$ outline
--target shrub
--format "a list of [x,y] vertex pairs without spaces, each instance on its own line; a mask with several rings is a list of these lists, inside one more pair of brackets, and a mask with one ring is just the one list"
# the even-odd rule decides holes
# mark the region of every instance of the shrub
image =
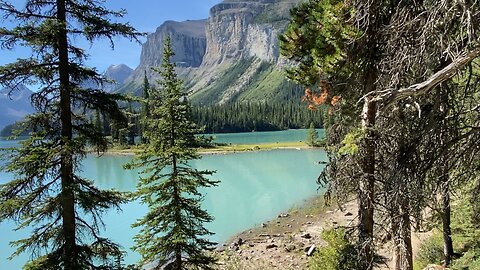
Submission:
[[416,257],[416,264],[422,269],[429,264],[440,264],[443,259],[444,254],[443,253],[443,240],[441,232],[435,230],[432,236],[431,236],[420,245],[419,251]]
[[344,228],[335,228],[337,229],[325,230],[322,234],[322,238],[327,242],[327,246],[319,248],[318,253],[317,251],[309,262],[309,269],[316,270],[346,270],[357,269],[357,253],[354,245],[348,239]]

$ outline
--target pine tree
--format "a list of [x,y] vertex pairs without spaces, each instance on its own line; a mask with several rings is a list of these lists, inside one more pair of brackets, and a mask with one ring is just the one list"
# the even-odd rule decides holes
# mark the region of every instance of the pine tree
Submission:
[[185,269],[189,264],[204,269],[210,269],[209,265],[216,260],[204,253],[205,250],[210,250],[214,244],[205,238],[213,234],[203,227],[203,223],[212,221],[212,217],[201,207],[202,197],[197,188],[214,186],[217,182],[207,179],[212,172],[193,169],[188,164],[189,160],[200,158],[194,147],[200,143],[200,139],[194,135],[198,131],[191,119],[190,106],[187,101],[182,86],[183,82],[178,78],[175,72],[175,64],[171,63],[170,59],[174,54],[168,37],[165,41],[162,68],[154,70],[159,73],[162,79],[158,83],[161,89],[151,88],[149,101],[150,117],[143,120],[146,128],[144,135],[148,142],[145,147],[145,151],[125,167],[130,168],[138,167],[143,168],[138,187],[137,195],[149,208],[149,213],[132,226],[141,228],[140,234],[135,237],[136,244],[135,248],[143,257],[143,262],[151,262],[156,261],[160,265],[169,264],[175,269]]
[[101,214],[112,208],[117,208],[126,201],[122,192],[99,190],[92,182],[78,175],[81,160],[85,155],[86,145],[97,145],[104,149],[107,143],[99,129],[84,116],[87,110],[97,110],[113,119],[125,122],[125,117],[121,114],[116,101],[121,96],[108,94],[98,90],[81,88],[81,81],[88,80],[100,83],[106,80],[93,69],[83,66],[85,51],[71,43],[71,39],[83,37],[90,42],[106,36],[111,42],[113,36],[121,36],[136,40],[137,33],[130,25],[111,22],[108,18],[121,17],[125,12],[110,11],[103,6],[103,1],[81,0],[62,0],[50,1],[28,0],[24,9],[19,9],[5,1],[0,1],[0,11],[3,17],[18,25],[10,29],[0,27],[1,48],[12,49],[18,46],[29,46],[32,50],[32,56],[0,67],[0,83],[12,86],[22,83],[35,83],[41,87],[33,96],[31,100],[38,113],[29,116],[24,127],[32,130],[29,139],[22,142],[21,147],[9,150],[5,156],[8,163],[3,169],[15,175],[16,179],[0,186],[0,222],[9,219],[18,222],[18,229],[33,228],[30,237],[13,242],[17,249],[13,256],[27,251],[31,256],[30,269],[103,269],[113,263],[121,254],[119,247],[111,241],[98,235],[102,227]]
[[[380,210],[387,204],[391,227],[387,229],[394,233],[396,269],[413,269],[410,233],[410,216],[422,206],[425,169],[417,169],[427,162],[414,156],[413,151],[426,155],[438,142],[430,143],[427,148],[419,148],[418,134],[429,131],[430,125],[424,130],[413,130],[422,113],[404,109],[415,107],[420,111],[427,105],[441,111],[445,111],[439,96],[434,94],[436,88],[458,89],[447,85],[458,72],[480,53],[478,4],[467,1],[419,1],[307,0],[292,10],[292,20],[280,40],[281,53],[296,64],[286,72],[290,78],[310,88],[305,92],[308,100],[315,104],[338,102],[335,97],[341,96],[342,102],[337,110],[339,114],[327,132],[330,163],[323,175],[325,180],[336,193],[357,192],[359,207],[358,242],[359,260],[362,269],[372,269],[374,265],[374,203]],[[347,156],[339,154],[343,140],[356,134],[362,134],[356,140],[357,152]],[[359,100],[365,101],[362,112],[356,109]],[[357,181],[351,181],[358,168],[362,169]],[[382,187],[395,195],[385,196],[385,191],[375,194]],[[436,101],[427,101],[427,95]],[[471,17],[464,14],[478,14]]]
[[[144,74],[143,89],[143,101],[141,107],[141,113],[140,117],[141,119],[145,119],[149,117],[150,113],[149,105],[148,104],[150,96],[149,97],[150,85],[147,76],[146,70]],[[140,125],[140,135],[142,143],[146,143],[147,142],[143,134],[144,134],[145,127],[142,125]]]
[[316,130],[313,122],[311,122],[309,127],[307,136],[306,140],[306,144],[309,146],[317,146],[318,137],[318,133]]

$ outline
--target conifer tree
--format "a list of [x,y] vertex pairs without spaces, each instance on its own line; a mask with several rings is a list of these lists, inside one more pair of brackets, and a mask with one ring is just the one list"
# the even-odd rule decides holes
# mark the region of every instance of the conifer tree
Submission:
[[[372,269],[374,265],[374,204],[379,209],[386,205],[391,208],[390,217],[395,245],[396,269],[413,269],[410,231],[411,213],[423,203],[420,187],[425,179],[424,170],[415,169],[424,165],[422,158],[414,158],[413,151],[426,155],[433,144],[424,150],[415,143],[420,130],[413,131],[417,120],[425,113],[423,108],[445,111],[439,96],[434,94],[434,90],[445,87],[456,73],[480,53],[479,30],[480,15],[477,3],[469,1],[381,1],[307,0],[292,10],[292,19],[284,34],[280,38],[281,53],[294,62],[295,66],[287,71],[288,77],[310,88],[306,90],[306,98],[316,105],[337,103],[340,95],[342,100],[336,110],[339,114],[327,133],[331,164],[323,175],[331,190],[338,192],[357,192],[359,205],[358,244],[361,269]],[[355,137],[356,152],[347,157],[339,152],[348,137]],[[376,192],[381,187],[396,192],[394,196],[377,196]],[[359,100],[364,100],[362,113],[358,105]],[[351,178],[355,173],[359,179],[352,184]],[[434,102],[424,99],[429,93]],[[385,178],[388,174],[392,176],[390,184]],[[418,108],[418,113],[404,108]],[[392,198],[396,201],[381,201]],[[421,123],[428,122],[421,118]],[[361,168],[361,175],[356,173]]]
[[0,67],[0,84],[11,85],[35,83],[41,88],[31,98],[37,113],[27,117],[25,128],[33,130],[28,139],[22,142],[21,147],[9,150],[5,156],[8,163],[3,169],[14,174],[16,178],[10,182],[0,186],[0,222],[8,219],[16,221],[19,229],[32,228],[31,235],[12,244],[18,248],[13,256],[27,251],[33,260],[28,264],[30,269],[104,269],[111,266],[121,254],[119,247],[111,241],[99,235],[102,227],[101,214],[112,208],[119,208],[120,204],[126,201],[122,193],[100,190],[89,180],[79,176],[80,162],[85,155],[85,146],[90,145],[106,146],[106,141],[97,127],[85,117],[86,110],[97,110],[113,119],[126,121],[115,101],[121,97],[93,89],[84,89],[79,85],[86,80],[102,83],[106,80],[93,69],[82,65],[86,57],[85,51],[71,42],[73,38],[83,38],[90,42],[102,37],[110,40],[117,35],[136,40],[138,34],[130,25],[113,22],[109,19],[123,16],[124,12],[110,11],[103,6],[104,1],[82,0],[62,0],[50,1],[28,0],[22,10],[7,2],[0,0],[0,10],[3,18],[17,24],[11,30],[0,26],[0,44],[2,49],[13,49],[19,46],[29,46],[33,52],[31,56]]
[[[144,74],[143,89],[143,100],[141,108],[141,114],[139,118],[144,119],[148,118],[150,114],[149,109],[148,101],[150,97],[149,94],[150,89],[150,85],[148,80],[146,70]],[[145,128],[143,124],[140,124],[140,135],[142,143],[146,143],[146,140],[144,136],[144,132]]]
[[149,103],[151,117],[142,119],[146,128],[144,134],[147,141],[144,152],[139,155],[132,163],[127,164],[127,168],[139,167],[143,169],[138,186],[137,196],[149,207],[149,212],[132,226],[141,228],[140,234],[135,237],[136,244],[135,248],[143,257],[143,262],[158,262],[158,266],[168,264],[174,269],[185,269],[190,266],[194,266],[204,269],[210,269],[210,264],[216,260],[203,252],[211,249],[214,244],[205,238],[212,234],[204,227],[203,223],[212,221],[212,217],[201,207],[202,196],[198,188],[215,186],[217,182],[207,179],[211,171],[193,169],[187,164],[191,160],[200,158],[195,149],[201,139],[194,136],[198,130],[192,121],[190,106],[186,100],[185,93],[182,88],[183,83],[177,76],[175,72],[175,64],[169,61],[174,54],[171,47],[170,38],[166,38],[164,48],[162,68],[154,70],[160,74],[161,79],[158,83],[160,87],[151,89]]
[[318,137],[318,133],[316,130],[313,122],[311,122],[309,127],[307,136],[306,143],[309,146],[316,146],[317,144]]

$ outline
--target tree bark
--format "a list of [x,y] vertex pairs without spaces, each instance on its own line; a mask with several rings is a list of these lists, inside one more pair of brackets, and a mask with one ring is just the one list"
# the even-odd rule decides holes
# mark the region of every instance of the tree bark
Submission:
[[444,248],[444,267],[449,267],[454,252],[453,247],[453,242],[451,236],[451,226],[450,228],[451,220],[450,195],[449,188],[448,175],[443,175],[442,178],[442,219],[443,230]]
[[411,234],[410,213],[408,201],[404,196],[405,192],[400,195],[398,207],[399,212],[397,226],[398,231],[395,240],[395,270],[413,270],[413,258],[411,238]]
[[57,35],[57,39],[59,62],[60,99],[61,142],[62,146],[60,175],[61,179],[61,196],[62,226],[64,237],[63,261],[65,269],[74,269],[78,268],[77,261],[78,263],[76,248],[75,200],[74,191],[75,188],[73,174],[73,156],[71,143],[73,138],[71,112],[71,96],[69,82],[69,64],[66,14],[66,5],[65,0],[57,0],[57,20],[61,25]]
[[363,175],[359,183],[358,197],[359,207],[359,222],[358,226],[359,232],[359,252],[361,268],[368,270],[373,268],[374,249],[373,248],[373,230],[374,220],[373,216],[374,210],[374,189],[375,179],[374,175],[375,169],[375,140],[373,128],[375,124],[376,106],[376,101],[370,97],[366,97],[362,114],[362,126],[365,131],[365,154],[362,166]]

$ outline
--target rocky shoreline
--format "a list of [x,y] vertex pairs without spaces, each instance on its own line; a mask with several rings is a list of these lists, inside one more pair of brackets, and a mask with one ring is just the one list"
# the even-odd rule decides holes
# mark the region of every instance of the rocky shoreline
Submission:
[[320,195],[306,201],[301,207],[279,214],[276,219],[263,223],[256,227],[240,233],[218,248],[215,252],[219,259],[218,269],[307,269],[308,258],[317,248],[326,244],[321,238],[322,230],[340,226],[355,226],[356,222],[356,202],[349,202],[341,207],[326,207]]

